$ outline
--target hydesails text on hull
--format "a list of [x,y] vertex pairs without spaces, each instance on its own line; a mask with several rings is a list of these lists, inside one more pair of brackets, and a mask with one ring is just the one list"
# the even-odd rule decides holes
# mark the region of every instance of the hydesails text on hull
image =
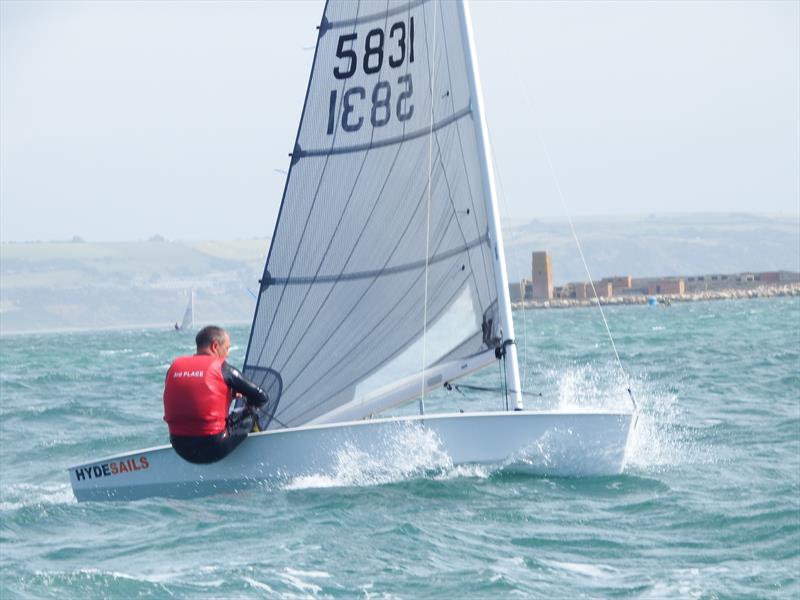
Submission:
[[[243,371],[268,394],[273,417],[266,432],[251,434],[236,451],[217,464],[200,466],[182,462],[168,446],[110,457],[103,464],[145,456],[148,469],[110,475],[79,479],[75,473],[96,472],[97,460],[69,470],[78,499],[133,498],[151,495],[191,495],[238,487],[259,480],[324,473],[343,446],[354,447],[367,456],[380,458],[398,425],[420,427],[432,433],[453,463],[504,463],[546,444],[565,460],[526,463],[545,473],[573,475],[621,472],[632,414],[617,412],[523,411],[503,246],[468,7],[465,2],[391,0],[385,4],[329,0],[318,27],[318,42],[280,210],[260,285]],[[510,412],[425,415],[380,419],[372,417],[501,360]]]

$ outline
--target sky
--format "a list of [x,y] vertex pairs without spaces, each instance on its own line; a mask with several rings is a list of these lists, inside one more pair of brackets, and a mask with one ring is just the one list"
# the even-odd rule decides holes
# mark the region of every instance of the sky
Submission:
[[[169,239],[242,239],[272,235],[308,79],[323,0],[252,2],[94,2],[0,0],[0,237],[1,241],[60,240],[79,236],[88,241],[138,240],[159,234]],[[472,2],[472,15],[488,125],[495,158],[502,219],[512,221],[676,212],[750,212],[800,215],[800,1],[750,2]]]

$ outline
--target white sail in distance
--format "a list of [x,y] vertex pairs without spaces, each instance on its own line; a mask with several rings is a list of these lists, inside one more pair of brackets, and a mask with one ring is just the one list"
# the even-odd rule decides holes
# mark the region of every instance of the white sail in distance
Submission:
[[194,291],[192,288],[189,292],[189,299],[180,325],[180,329],[185,331],[188,330],[192,330],[194,327]]
[[364,417],[496,361],[510,335],[510,311],[503,313],[508,300],[498,301],[504,285],[496,210],[492,209],[479,111],[462,3],[415,0],[362,1],[332,0],[325,6],[304,107],[281,206],[262,280],[244,366],[245,374],[266,389],[276,409],[270,428]]

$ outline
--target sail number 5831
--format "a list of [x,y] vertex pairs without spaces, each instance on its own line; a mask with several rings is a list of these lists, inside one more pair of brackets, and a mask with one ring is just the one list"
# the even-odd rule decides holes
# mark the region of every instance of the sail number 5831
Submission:
[[[357,41],[357,32],[339,36],[336,55],[345,61],[333,68],[334,78],[341,80],[353,77],[360,63],[365,74],[379,73],[384,65],[384,60],[388,58],[388,65],[393,69],[402,66],[407,58],[409,63],[414,62],[414,17],[409,20],[408,35],[405,21],[395,22],[389,29],[390,44],[385,44],[386,38],[383,28],[374,28],[365,37],[363,57],[361,61],[353,46]],[[380,79],[369,93],[363,86],[356,86],[343,90],[340,117],[341,128],[345,131],[352,132],[359,130],[365,121],[367,111],[372,127],[381,127],[389,123],[393,113],[400,122],[410,119],[414,111],[414,107],[410,100],[413,93],[413,84],[411,74],[407,73],[396,80],[396,101],[392,101],[392,83]],[[337,111],[338,89],[330,92],[327,134],[332,135],[337,126]],[[350,47],[344,48],[349,41]],[[369,98],[371,103],[364,102]]]
[[[363,60],[359,61],[356,51],[353,47],[357,41],[357,33],[344,34],[339,37],[336,53],[337,57],[346,60],[345,64],[335,66],[333,70],[334,77],[341,80],[349,78],[354,75],[360,62],[365,74],[374,74],[379,72],[383,66],[385,53],[384,46],[386,36],[383,29],[376,28],[369,31],[365,38]],[[407,41],[406,23],[402,21],[395,22],[389,29],[389,38],[395,47],[387,49],[388,55],[388,63],[391,68],[397,68],[403,65],[408,52],[409,63],[414,63],[414,18],[410,17]],[[344,46],[349,42],[351,43],[349,49]]]

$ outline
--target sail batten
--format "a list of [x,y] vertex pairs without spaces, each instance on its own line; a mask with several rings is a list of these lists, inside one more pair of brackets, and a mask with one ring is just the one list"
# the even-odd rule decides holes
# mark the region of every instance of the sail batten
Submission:
[[[269,276],[263,285],[297,285],[319,283],[325,283],[363,279],[372,279],[386,275],[412,270],[417,270],[426,265],[426,260],[420,260],[415,262],[377,270],[347,273],[325,276],[297,276],[284,278]],[[428,265],[440,262],[452,257],[461,255],[466,251],[489,241],[489,236],[486,234],[472,241],[461,247],[431,256],[427,261]]]
[[[345,414],[358,418],[358,412],[404,399],[414,389],[398,382],[420,381],[420,369],[438,369],[437,365],[477,364],[472,356],[491,357],[502,342],[492,231],[482,170],[459,4],[432,0],[389,0],[380,4],[350,0],[329,0],[322,17],[309,85],[279,215],[263,276],[244,367],[244,373],[279,395],[272,427],[301,425]],[[460,370],[444,369],[455,378]]]
[[326,29],[335,29],[345,27],[350,27],[354,25],[360,25],[398,15],[408,11],[433,0],[413,0],[405,5],[395,7],[379,13],[375,13],[351,19],[344,19],[333,22],[326,22]]
[[472,111],[471,107],[467,107],[431,125],[413,132],[390,138],[383,139],[379,141],[347,147],[348,146],[311,150],[305,150],[299,147],[292,155],[293,159],[299,159],[312,156],[322,156],[360,152],[398,144],[428,135],[439,130],[464,117],[471,115]]

